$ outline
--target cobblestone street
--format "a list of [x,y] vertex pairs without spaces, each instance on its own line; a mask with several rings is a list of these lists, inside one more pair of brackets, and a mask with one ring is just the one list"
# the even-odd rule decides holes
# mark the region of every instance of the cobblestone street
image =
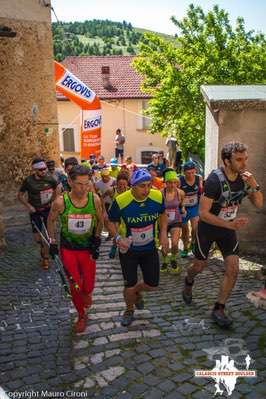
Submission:
[[[249,353],[251,360],[250,369],[257,371],[257,378],[238,378],[231,398],[265,399],[266,395],[266,315],[265,310],[255,308],[246,298],[248,291],[260,289],[262,283],[255,278],[255,273],[260,265],[254,260],[241,259],[241,271],[234,293],[227,304],[234,322],[233,327],[230,331],[219,330],[210,319],[210,313],[216,298],[223,269],[221,259],[212,259],[207,269],[196,280],[193,304],[189,307],[184,305],[181,296],[183,278],[188,261],[180,260],[183,268],[181,275],[162,273],[159,291],[145,296],[145,310],[136,312],[136,320],[129,329],[120,326],[120,316],[124,308],[122,278],[118,258],[110,261],[108,257],[110,243],[103,242],[97,268],[97,275],[93,306],[90,311],[88,326],[85,332],[75,336],[71,329],[76,313],[69,300],[65,299],[60,280],[53,267],[48,273],[40,269],[38,249],[33,243],[29,225],[25,230],[9,231],[7,235],[9,246],[7,251],[0,259],[0,385],[8,392],[36,391],[69,392],[70,397],[77,397],[83,392],[87,392],[86,398],[154,398],[180,399],[185,398],[202,399],[213,398],[215,393],[215,380],[208,378],[194,378],[195,369],[212,370],[215,366],[215,359],[220,359],[222,355],[229,355],[239,370],[246,369],[245,357]],[[222,397],[228,397],[225,389]]]

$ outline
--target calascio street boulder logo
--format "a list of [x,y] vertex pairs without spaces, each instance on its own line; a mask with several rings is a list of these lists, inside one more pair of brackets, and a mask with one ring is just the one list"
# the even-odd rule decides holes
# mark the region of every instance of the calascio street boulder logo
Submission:
[[198,378],[212,378],[215,383],[215,388],[214,395],[215,397],[218,393],[220,396],[226,393],[228,397],[231,396],[236,387],[237,379],[241,377],[244,378],[253,378],[257,376],[257,375],[255,370],[249,370],[250,365],[252,358],[247,354],[245,361],[246,365],[246,369],[238,369],[235,365],[235,361],[228,356],[222,355],[220,360],[215,360],[216,363],[214,368],[211,370],[194,370],[194,376]]

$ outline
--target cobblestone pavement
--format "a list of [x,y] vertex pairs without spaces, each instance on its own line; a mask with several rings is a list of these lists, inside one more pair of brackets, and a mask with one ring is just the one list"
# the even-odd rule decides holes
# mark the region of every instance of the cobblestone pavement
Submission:
[[74,308],[64,297],[59,278],[53,268],[48,273],[40,269],[38,253],[28,228],[8,233],[9,249],[0,259],[0,384],[7,392],[48,391],[65,393],[65,397],[110,398],[154,398],[180,399],[185,398],[214,398],[215,380],[194,377],[194,369],[213,369],[216,359],[221,359],[221,355],[228,355],[235,360],[235,366],[239,369],[245,369],[245,358],[248,352],[252,359],[249,368],[257,370],[257,378],[238,378],[231,398],[266,398],[266,315],[265,310],[257,309],[246,299],[246,293],[261,288],[261,284],[255,277],[255,272],[260,266],[258,261],[241,259],[241,272],[235,290],[227,305],[235,322],[230,332],[221,330],[213,324],[210,318],[210,312],[217,295],[219,282],[223,271],[221,259],[211,259],[209,267],[198,277],[195,285],[193,306],[186,307],[181,300],[181,290],[184,274],[188,261],[181,261],[183,269],[181,275],[162,274],[159,291],[145,296],[145,311],[136,311],[136,320],[129,329],[120,326],[120,317],[124,307],[122,292],[122,280],[118,259],[110,261],[108,257],[110,242],[103,243],[97,267],[97,277],[93,306],[90,311],[90,320],[85,333],[75,336],[70,329],[76,316]]

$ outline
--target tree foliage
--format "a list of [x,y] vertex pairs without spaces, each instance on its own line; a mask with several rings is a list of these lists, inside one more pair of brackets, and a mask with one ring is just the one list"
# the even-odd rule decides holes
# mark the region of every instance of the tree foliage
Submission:
[[204,153],[204,131],[205,107],[200,89],[202,84],[244,84],[265,83],[266,79],[265,71],[266,49],[266,43],[264,34],[251,31],[246,31],[243,18],[238,18],[234,30],[229,21],[228,13],[216,5],[211,11],[204,13],[201,7],[191,4],[188,9],[186,17],[179,21],[173,16],[172,21],[178,28],[180,33],[175,35],[175,42],[167,41],[155,34],[145,34],[140,46],[139,56],[134,62],[135,69],[144,77],[142,90],[152,96],[147,112],[152,118],[151,133],[162,132],[163,136],[171,133],[177,136],[185,153],[189,151],[196,152],[202,157]]
[[135,31],[131,24],[124,21],[122,23],[105,20],[92,20],[87,20],[83,22],[74,22],[52,23],[52,30],[54,45],[54,56],[57,61],[62,61],[66,56],[77,55],[115,55],[128,54],[132,55],[136,54],[138,44],[143,35],[142,33]]

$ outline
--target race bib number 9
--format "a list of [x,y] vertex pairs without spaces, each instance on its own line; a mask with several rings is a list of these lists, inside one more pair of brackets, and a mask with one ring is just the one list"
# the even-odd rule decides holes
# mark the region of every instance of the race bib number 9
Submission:
[[184,205],[188,207],[191,206],[191,207],[197,205],[198,203],[198,195],[197,193],[189,196],[186,196],[184,200]]
[[153,225],[147,225],[149,226],[138,228],[131,228],[132,242],[134,246],[142,246],[146,245],[150,243],[154,240],[153,231]]
[[236,206],[230,206],[225,208],[221,208],[220,213],[219,212],[218,217],[226,221],[230,221],[235,219],[237,215],[238,208],[237,204]]
[[51,201],[53,193],[53,189],[51,188],[49,189],[48,189],[40,191],[40,200],[42,205],[48,204]]
[[68,215],[68,232],[79,235],[80,234],[85,234],[89,232],[91,228],[92,220],[92,215],[87,214],[81,215],[72,214]]

